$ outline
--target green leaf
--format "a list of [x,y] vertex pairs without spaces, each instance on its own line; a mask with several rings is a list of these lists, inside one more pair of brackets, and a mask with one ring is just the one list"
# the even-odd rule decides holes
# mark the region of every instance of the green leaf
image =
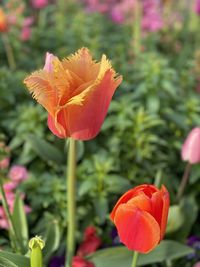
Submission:
[[[11,265],[11,267],[17,267],[15,266],[20,267],[30,267],[30,259],[27,257],[13,253],[4,251],[0,251],[0,259],[4,258],[5,259],[13,263],[15,265]],[[3,265],[3,267],[10,267],[9,265]]]
[[[148,254],[140,254],[138,260],[137,266],[141,266],[150,264],[155,263],[161,263],[167,260],[172,260],[180,258],[185,256],[194,252],[195,251],[191,248],[175,241],[167,240],[163,240],[158,247]],[[111,248],[100,250],[93,254],[88,257],[90,261],[94,263],[96,267],[109,267],[113,266],[118,267],[130,267],[132,262],[133,252],[128,250],[126,247],[122,247]]]
[[1,257],[0,258],[0,267],[19,267],[17,265],[5,258]]
[[25,212],[24,203],[19,193],[17,193],[16,196],[14,206],[14,210],[12,216],[14,227],[15,230],[17,235],[18,242],[20,242],[23,254],[24,253],[26,253],[28,249],[28,242],[29,238],[28,233],[28,228],[26,216]]
[[64,157],[60,150],[59,149],[48,142],[34,135],[29,135],[29,139],[28,139],[31,145],[33,150],[43,159],[48,161],[52,161],[58,163],[56,164],[64,163]]
[[184,221],[184,215],[182,210],[180,206],[178,205],[171,205],[169,209],[168,221],[167,226],[166,233],[171,233],[176,231],[183,225]]
[[102,195],[98,196],[98,197],[94,199],[94,205],[96,213],[96,214],[98,217],[99,222],[100,224],[104,223],[108,213],[108,202],[107,198],[103,195]]
[[47,229],[46,236],[44,238],[45,242],[45,246],[43,250],[44,260],[47,261],[49,259],[53,252],[57,250],[59,246],[60,242],[60,230],[59,225],[57,220],[52,220],[54,221],[51,221]]

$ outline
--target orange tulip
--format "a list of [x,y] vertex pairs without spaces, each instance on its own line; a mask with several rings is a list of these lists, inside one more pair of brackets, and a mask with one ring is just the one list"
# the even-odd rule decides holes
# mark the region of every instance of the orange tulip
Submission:
[[161,190],[157,189],[154,185],[149,185],[145,184],[136,187],[128,191],[119,199],[110,215],[111,220],[113,221],[117,228],[120,239],[122,243],[123,243],[131,250],[137,251],[141,253],[147,253],[155,248],[163,238],[165,232],[167,221],[169,206],[169,194],[166,188],[162,186]]
[[60,138],[70,137],[81,140],[88,140],[93,138],[98,134],[107,112],[113,95],[122,80],[121,76],[117,77],[116,73],[107,59],[105,55],[103,55],[100,62],[93,61],[89,51],[87,48],[82,48],[75,54],[61,61],[58,58],[51,54],[47,53],[45,65],[44,69],[35,72],[25,79],[25,83],[28,89],[33,95],[33,96],[48,112],[48,125],[51,131]]
[[8,31],[8,27],[7,20],[6,16],[3,10],[0,8],[0,32],[7,32]]

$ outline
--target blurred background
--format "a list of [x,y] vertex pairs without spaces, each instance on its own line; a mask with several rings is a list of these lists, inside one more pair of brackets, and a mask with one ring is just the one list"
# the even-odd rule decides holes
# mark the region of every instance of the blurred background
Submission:
[[[23,167],[29,175],[13,189],[23,193],[27,207],[30,236],[44,231],[46,221],[57,221],[59,232],[63,233],[66,220],[65,182],[66,148],[65,141],[53,136],[47,127],[47,113],[40,105],[36,104],[23,85],[23,79],[31,72],[44,66],[45,55],[47,51],[53,53],[62,59],[84,46],[90,49],[95,59],[99,60],[102,54],[106,54],[117,72],[123,75],[123,82],[116,92],[100,134],[92,142],[78,142],[78,159],[77,210],[78,222],[77,241],[81,242],[84,229],[90,225],[94,225],[102,241],[102,247],[116,245],[119,241],[113,234],[113,226],[109,219],[109,213],[118,197],[128,189],[142,183],[154,183],[155,179],[160,179],[170,191],[172,205],[177,205],[175,198],[185,167],[180,154],[182,144],[191,129],[200,125],[200,0],[194,0],[68,0],[32,0],[28,1],[18,0],[0,0],[0,154],[0,170],[6,179],[11,179],[10,171],[13,166]],[[195,246],[196,252],[192,257],[180,259],[179,266],[193,266],[200,258],[200,228],[198,223],[200,204],[200,167],[197,163],[192,169],[189,182],[185,191],[185,197],[175,210],[167,235],[174,240],[178,240],[186,244],[192,235],[197,239],[189,245]],[[8,243],[7,227],[0,213],[0,228],[1,226],[0,246],[6,247]],[[56,255],[63,256],[64,243],[62,239],[54,251]],[[21,170],[16,172],[18,176]]]

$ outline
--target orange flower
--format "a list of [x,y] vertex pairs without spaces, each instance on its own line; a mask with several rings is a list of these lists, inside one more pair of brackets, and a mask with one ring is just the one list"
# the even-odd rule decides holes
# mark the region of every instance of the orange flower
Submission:
[[3,10],[0,8],[0,32],[7,32],[8,31],[8,27],[7,20],[6,16]]
[[117,228],[118,232],[121,242],[125,244],[130,250],[134,250],[143,253],[147,253],[155,248],[163,238],[165,232],[167,221],[169,206],[169,194],[166,188],[162,185],[161,191],[154,186],[145,184],[136,187],[126,192],[118,201],[110,215],[111,220],[113,221]]
[[82,48],[75,54],[61,61],[58,58],[51,54],[47,53],[44,69],[35,72],[25,79],[24,83],[33,96],[48,112],[48,125],[51,131],[60,138],[70,137],[81,140],[88,140],[93,138],[98,134],[109,107],[110,102],[115,91],[123,79],[117,76],[110,63],[107,59],[105,55],[102,56],[101,61],[97,63],[93,61],[89,51],[87,48]]

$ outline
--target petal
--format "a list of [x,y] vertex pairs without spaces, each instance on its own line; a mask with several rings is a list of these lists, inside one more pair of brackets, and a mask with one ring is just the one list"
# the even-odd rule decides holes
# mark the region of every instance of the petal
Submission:
[[46,54],[45,64],[43,69],[48,72],[50,73],[53,72],[53,60],[58,58],[56,57],[52,54],[48,52]]
[[182,157],[183,160],[188,161],[192,164],[194,164],[200,162],[200,148],[199,150],[200,144],[200,128],[196,127],[190,132],[184,144],[183,144],[181,153]]
[[170,199],[169,194],[166,188],[164,187],[166,186],[162,186],[161,190],[163,193],[163,207],[162,212],[161,227],[160,225],[161,231],[161,241],[163,238],[165,233],[168,217],[169,207],[170,203]]
[[24,82],[30,92],[37,101],[53,116],[53,115],[55,111],[55,107],[58,100],[56,91],[54,87],[53,86],[51,75],[45,71],[41,70],[33,73],[24,80]]
[[87,82],[91,80],[95,80],[95,79],[97,76],[99,69],[100,64],[92,60],[92,57],[88,49],[86,48],[81,48],[78,52],[63,60],[62,62],[64,69],[69,70],[76,74],[78,76],[85,82]]
[[113,71],[108,71],[105,75],[101,82],[97,85],[91,85],[91,87],[72,99],[68,104],[62,111],[64,113],[64,117],[66,118],[64,127],[72,138],[79,140],[89,140],[95,137],[98,133],[103,122],[109,107],[110,102],[115,91],[117,87],[121,82],[121,77],[115,80],[113,78]]
[[53,134],[60,138],[64,138],[68,137],[63,127],[59,125],[60,131],[59,131],[55,125],[55,122],[53,118],[50,114],[48,114],[48,118],[47,123],[50,130]]
[[142,192],[140,192],[139,195],[136,196],[132,198],[126,203],[127,207],[132,208],[139,208],[141,210],[146,211],[150,213],[151,213],[152,210],[150,198],[147,196]]
[[123,204],[118,207],[114,218],[114,222],[116,225],[120,239],[130,250],[134,250],[143,253],[147,253],[152,250],[158,245],[160,238],[160,228],[158,224],[154,218],[149,213],[145,211],[141,211],[140,209],[136,208],[135,209],[127,207],[127,204]]
[[127,202],[132,198],[145,191],[145,193],[151,196],[150,192],[156,192],[158,190],[155,186],[146,184],[145,184],[138,186],[131,189],[124,194],[123,194],[114,207],[110,215],[111,220],[113,221],[114,219],[115,213],[119,205]]

